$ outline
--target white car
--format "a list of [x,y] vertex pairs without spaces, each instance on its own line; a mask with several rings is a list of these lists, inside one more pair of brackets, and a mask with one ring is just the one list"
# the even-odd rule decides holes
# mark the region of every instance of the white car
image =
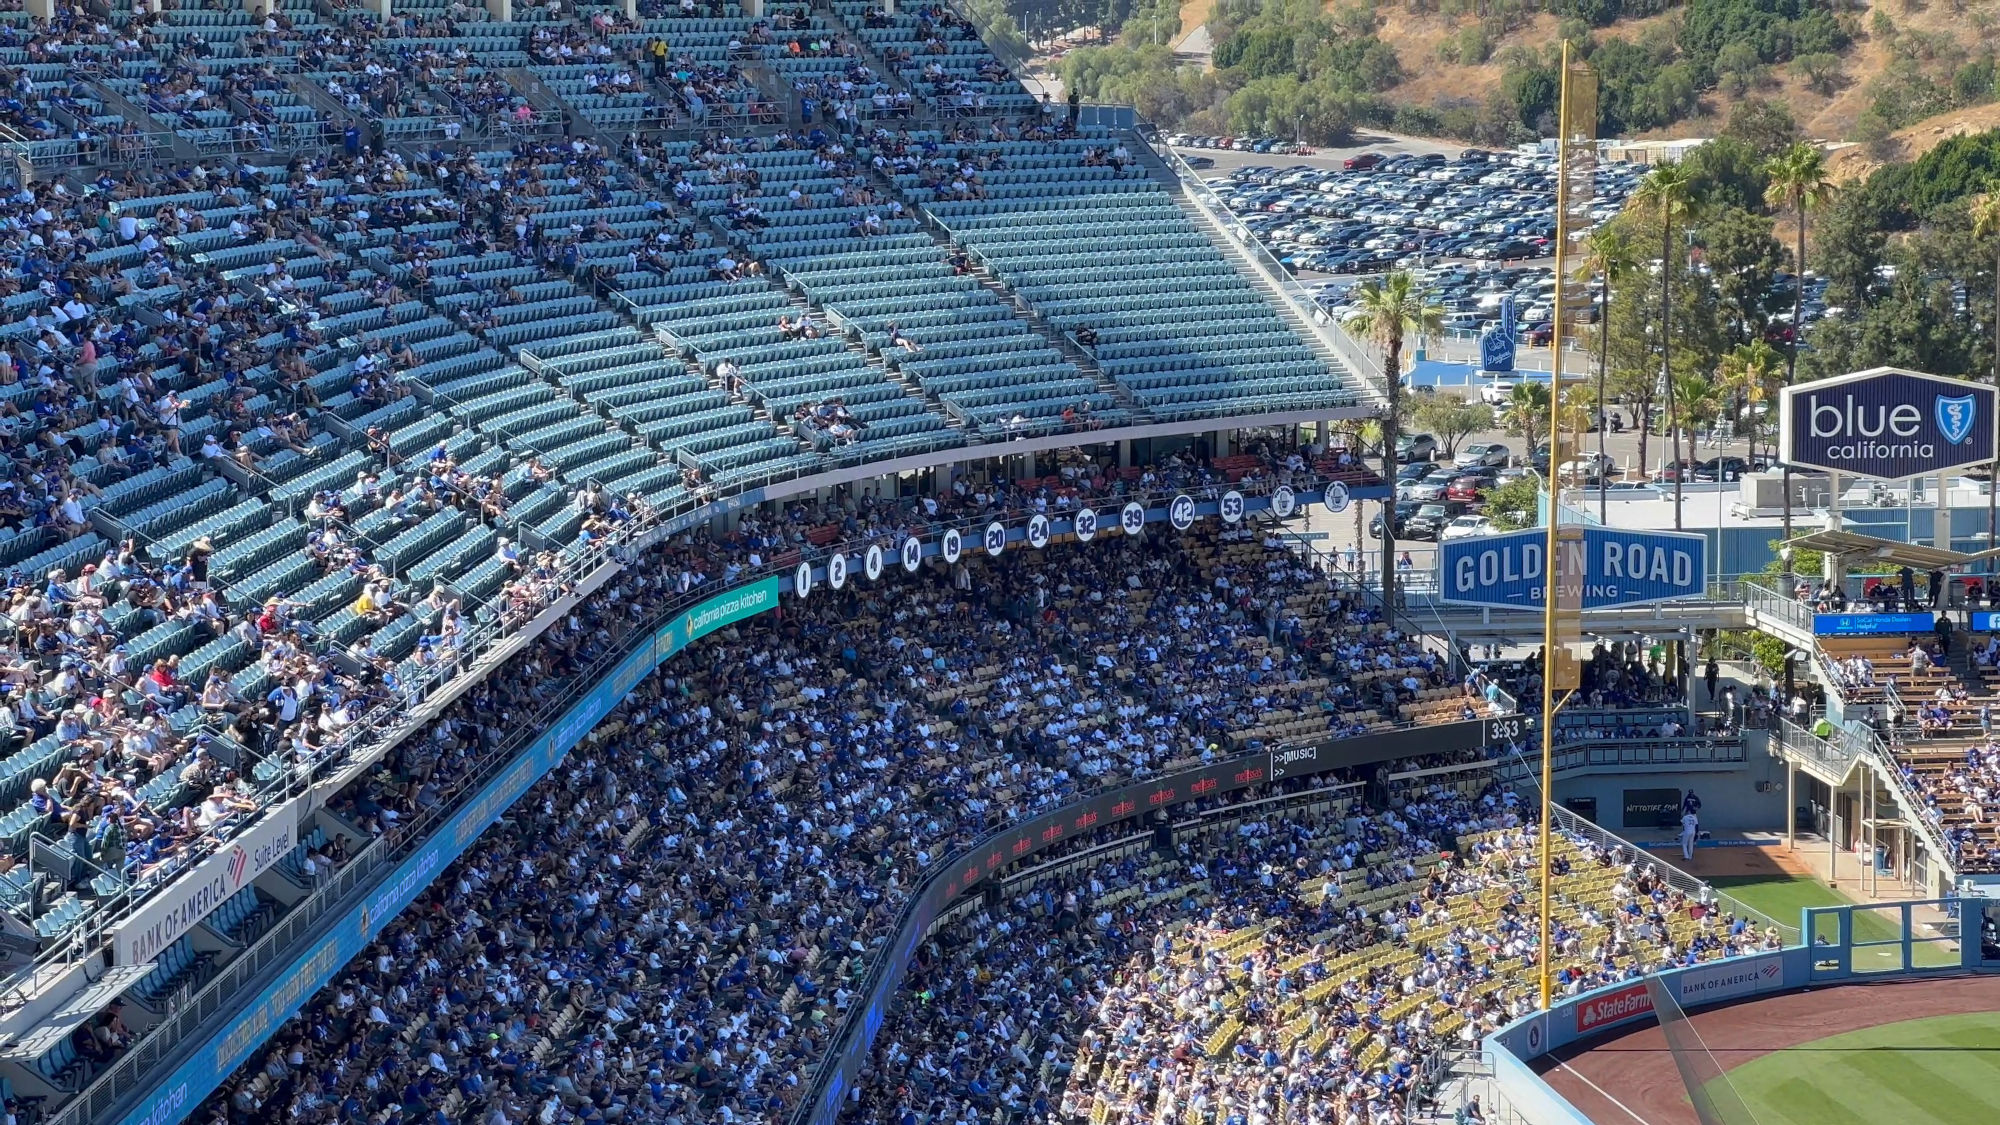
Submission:
[[1458,453],[1454,460],[1455,466],[1464,469],[1487,467],[1504,468],[1511,458],[1511,452],[1505,444],[1481,442],[1470,445]]
[[1489,517],[1478,515],[1464,515],[1453,520],[1439,533],[1440,542],[1485,535],[1493,532],[1493,526]]
[[1558,468],[1557,476],[1563,480],[1583,480],[1594,481],[1601,475],[1609,475],[1616,470],[1615,460],[1608,454],[1601,454],[1591,452],[1580,458],[1563,462]]
[[1519,381],[1501,378],[1481,385],[1479,393],[1481,401],[1490,406],[1503,407],[1510,403],[1514,386],[1519,385]]

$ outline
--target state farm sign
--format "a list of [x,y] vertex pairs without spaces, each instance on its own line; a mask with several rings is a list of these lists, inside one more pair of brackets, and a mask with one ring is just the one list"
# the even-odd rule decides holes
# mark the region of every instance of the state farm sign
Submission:
[[1577,1033],[1586,1034],[1652,1011],[1653,1004],[1644,981],[1639,981],[1588,998],[1575,1007]]

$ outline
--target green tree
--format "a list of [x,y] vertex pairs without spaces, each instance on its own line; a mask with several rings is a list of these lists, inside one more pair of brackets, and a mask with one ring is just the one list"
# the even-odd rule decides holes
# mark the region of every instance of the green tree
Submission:
[[1804,80],[1809,88],[1820,95],[1830,97],[1838,90],[1844,78],[1844,74],[1839,56],[1825,52],[1817,52],[1796,57],[1791,64],[1792,72]]
[[1541,482],[1536,476],[1530,475],[1513,479],[1486,492],[1486,514],[1498,530],[1517,530],[1534,525],[1537,521]]
[[1761,158],[1767,158],[1788,147],[1802,137],[1800,129],[1788,110],[1781,104],[1759,97],[1750,97],[1738,102],[1731,110],[1722,134],[1747,144]]
[[[1800,141],[1773,157],[1765,168],[1769,179],[1765,200],[1768,205],[1786,210],[1794,217],[1796,233],[1794,263],[1793,305],[1786,361],[1786,385],[1791,386],[1796,381],[1798,355],[1803,336],[1802,303],[1807,273],[1806,254],[1808,221],[1811,213],[1824,208],[1835,194],[1835,186],[1827,173],[1823,151],[1811,142]],[[1790,470],[1787,466],[1784,470],[1783,536],[1788,542],[1792,532]]]
[[1458,444],[1470,435],[1490,427],[1493,422],[1493,411],[1480,402],[1471,402],[1443,395],[1423,397],[1411,414],[1411,423],[1418,430],[1432,433],[1442,445],[1445,457],[1456,456]]
[[[1995,258],[1993,308],[1990,320],[1994,342],[1993,382],[1996,388],[2000,388],[2000,194],[1987,192],[1970,200],[1971,235],[1977,241],[1990,244]],[[2000,544],[2000,510],[1996,510],[1996,502],[2000,502],[2000,457],[1989,467],[1988,548]]]
[[1783,249],[1773,235],[1773,222],[1767,217],[1734,205],[1707,209],[1700,220],[1699,237],[1718,299],[1727,319],[1725,338],[1731,346],[1762,337],[1774,310],[1772,290],[1783,263]]
[[[1672,341],[1673,267],[1676,254],[1675,239],[1690,209],[1691,182],[1686,172],[1677,163],[1669,162],[1658,166],[1643,179],[1633,195],[1634,203],[1652,212],[1661,227],[1661,282],[1660,359],[1661,381],[1665,388],[1669,418],[1675,417],[1675,383],[1671,369]],[[1677,470],[1674,474],[1675,529],[1682,528],[1682,476]]]
[[[1603,435],[1609,385],[1609,303],[1613,290],[1638,263],[1638,253],[1624,226],[1618,223],[1605,223],[1592,230],[1583,241],[1583,264],[1586,272],[1599,280],[1597,312],[1595,328],[1598,355],[1595,403],[1595,417],[1600,429],[1599,449],[1603,451]],[[1607,499],[1605,482],[1600,480],[1600,519]],[[1643,430],[1640,439],[1643,445],[1645,438]]]
[[1691,190],[1698,206],[1704,209],[1727,207],[1745,208],[1755,206],[1761,201],[1767,181],[1763,171],[1764,159],[1748,141],[1725,133],[1689,151],[1681,162],[1691,179]]
[[1726,44],[1718,53],[1714,66],[1719,86],[1732,97],[1742,98],[1764,77],[1765,66],[1752,45],[1740,41]]
[[[1347,325],[1355,335],[1371,339],[1382,347],[1387,410],[1383,419],[1382,460],[1384,480],[1393,480],[1396,469],[1394,461],[1398,422],[1402,406],[1402,370],[1404,342],[1412,335],[1434,334],[1440,330],[1443,313],[1409,271],[1397,270],[1380,279],[1365,282],[1357,292],[1357,314]],[[1384,518],[1382,541],[1382,577],[1384,604],[1395,604],[1395,545],[1393,520]]]
[[1509,433],[1522,437],[1526,445],[1528,455],[1532,456],[1542,441],[1548,438],[1552,419],[1552,405],[1549,387],[1539,382],[1521,382],[1511,389],[1502,413],[1502,421]]
[[[1714,380],[1699,372],[1680,372],[1673,376],[1669,425],[1675,460],[1697,461],[1697,435],[1702,429],[1712,427],[1721,414],[1723,403],[1721,389]],[[1675,473],[1677,485],[1680,474]],[[1677,521],[1680,514],[1677,507]]]

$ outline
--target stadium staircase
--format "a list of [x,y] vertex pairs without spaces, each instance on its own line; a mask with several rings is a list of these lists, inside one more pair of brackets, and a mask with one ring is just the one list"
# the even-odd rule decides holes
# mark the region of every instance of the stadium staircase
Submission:
[[170,123],[160,121],[139,105],[101,82],[93,80],[87,83],[93,95],[101,100],[105,108],[113,111],[138,128],[150,134],[158,134],[166,154],[177,160],[188,161],[199,159],[201,154],[195,145],[177,132]]
[[[860,358],[864,366],[885,382],[903,389],[905,396],[923,403],[925,410],[943,418],[947,428],[962,433],[966,441],[977,443],[980,439],[977,427],[968,425],[965,419],[900,371],[892,371],[879,356],[870,354],[850,333],[843,331],[837,334],[847,351]],[[840,320],[824,307],[810,300],[799,286],[793,284],[774,268],[772,279],[780,284],[794,316],[810,312],[823,325],[838,325]],[[731,230],[714,217],[676,208],[676,214],[707,227],[720,244],[740,244],[741,232]],[[756,395],[748,397],[755,413],[810,446],[810,439],[792,426],[790,419],[775,416]],[[798,99],[788,97],[786,101],[788,120],[799,116]],[[710,372],[708,376],[717,389],[726,390]],[[671,351],[674,346],[663,337],[662,341]]]
[[[1106,376],[1091,355],[1066,334],[1051,324],[1043,313],[1000,278],[982,261],[974,259],[969,275],[997,297],[1084,374],[1096,382],[1102,392],[1112,396],[1123,410],[1130,411],[1136,424],[1143,424],[1153,420],[1152,414],[1132,394],[1129,388]],[[930,212],[896,185],[894,180],[877,169],[874,178],[883,189],[902,201],[918,219],[921,229],[938,243],[941,253],[948,254],[956,249],[949,234]]]
[[[1976,727],[1956,726],[1925,739],[1918,724],[1918,711],[1940,691],[1965,690],[1968,703],[1954,705],[1954,710],[1988,701],[1998,702],[1967,664],[1963,640],[1954,645],[1954,654],[1920,674],[1912,672],[1904,638],[1819,638],[1815,645],[1814,672],[1829,694],[1839,699],[1845,723],[1822,740],[1787,723],[1784,735],[1776,744],[1793,764],[1837,790],[1851,789],[1855,774],[1880,779],[1872,809],[1876,821],[1902,824],[1932,857],[1932,867],[1954,878],[1958,867],[1957,849],[1947,844],[1946,833],[1970,823],[1957,809],[1943,807],[1941,821],[1927,811],[1928,804],[1905,771],[1934,784],[1940,781],[1949,768],[1964,761],[1966,749],[1978,740]],[[1876,685],[1842,687],[1833,676],[1832,663],[1860,655],[1875,665]],[[1868,719],[1901,717],[1883,724],[1886,736],[1877,733]]]
[[[337,122],[353,116],[353,112],[337,99],[322,85],[312,81],[297,73],[283,75],[288,89],[305,104],[317,112],[328,114]],[[473,132],[474,126],[468,122],[466,132]]]
[[836,28],[843,29],[847,40],[859,48],[862,58],[874,73],[888,84],[895,92],[911,94],[914,108],[920,115],[931,107],[905,78],[897,67],[891,66],[871,40],[861,33],[863,29],[842,16],[835,7],[824,0],[812,0],[810,11]]
[[525,67],[509,67],[503,73],[508,85],[524,98],[537,115],[562,122],[565,136],[580,137],[609,150],[616,149],[616,138],[603,136],[594,121],[545,84]]

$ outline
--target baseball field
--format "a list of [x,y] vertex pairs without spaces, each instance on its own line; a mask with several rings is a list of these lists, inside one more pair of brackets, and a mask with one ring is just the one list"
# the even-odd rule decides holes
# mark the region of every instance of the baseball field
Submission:
[[1903,1021],[1820,1038],[1767,1054],[1736,1067],[1714,1083],[1728,1082],[1737,1098],[1711,1088],[1711,1098],[1720,1106],[1740,1101],[1752,1120],[1728,1125],[1870,1125],[1881,1122],[1915,1125],[2000,1121],[2000,1013],[1978,1012]]
[[[1807,990],[1693,1012],[1689,1021],[1723,1076],[1707,1080],[1710,1098],[1723,1110],[1724,1125],[1961,1125],[2000,1120],[2000,977],[1974,976],[1849,984]],[[1701,1125],[1659,1026],[1648,1025],[1548,1056],[1534,1064],[1544,1079],[1597,1125]]]

